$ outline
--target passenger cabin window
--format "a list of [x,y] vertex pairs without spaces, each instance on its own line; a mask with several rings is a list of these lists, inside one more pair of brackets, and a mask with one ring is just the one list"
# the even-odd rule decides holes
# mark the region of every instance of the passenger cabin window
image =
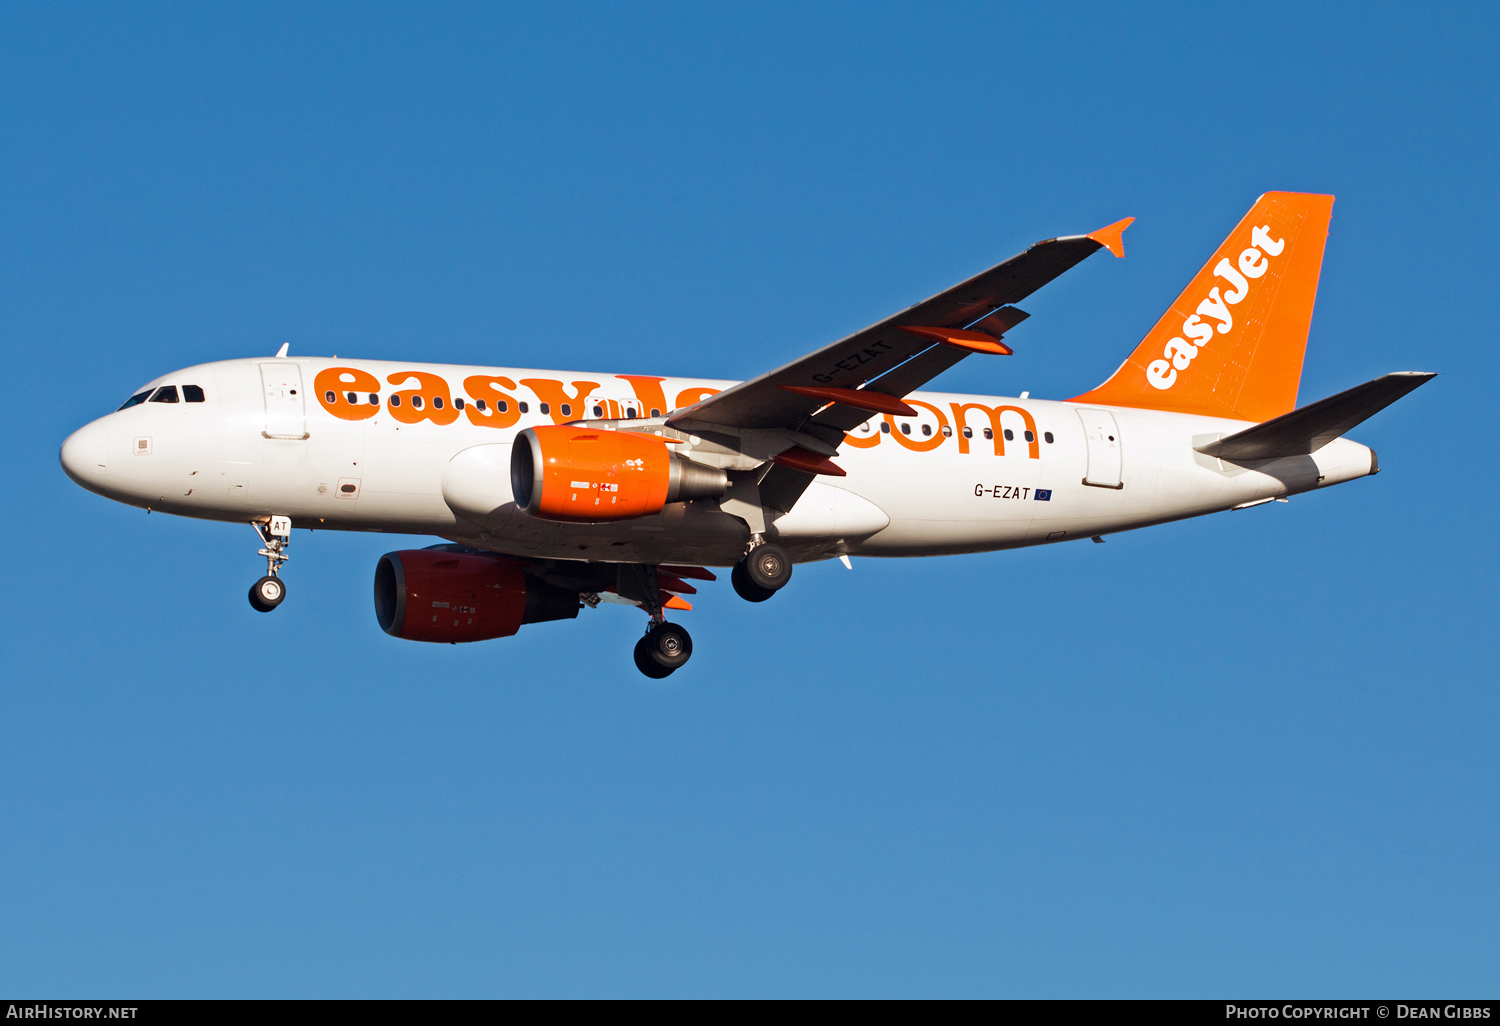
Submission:
[[419,395],[413,395],[411,398],[411,404],[413,408],[419,410],[423,408],[423,398]]
[[118,409],[123,410],[143,403],[150,397],[152,390],[148,389],[147,390],[134,394]]
[[1054,441],[1054,435],[1050,432],[1045,432],[1043,437],[1048,444],[1052,444]]
[[399,395],[392,394],[389,401],[391,407],[399,407],[401,404],[401,399]]
[[550,403],[542,402],[539,407],[539,410],[542,415],[550,415]]
[[170,403],[179,403],[178,391],[176,386],[164,386],[157,389],[155,393],[150,398],[149,402]]
[[922,427],[922,432],[924,436],[929,436],[932,434],[932,430],[931,425],[924,424],[920,427]]
[[572,412],[570,404],[565,403],[560,405],[561,415],[565,417],[570,417]]
[[993,439],[993,432],[991,428],[983,428],[983,435],[985,439],[989,440]]
[[900,427],[901,431],[905,435],[910,435],[910,425],[907,423],[902,423]]
[[603,416],[603,408],[599,405],[595,404],[593,408],[593,417],[599,418]]
[[189,403],[200,403],[205,402],[205,395],[203,390],[200,386],[194,385],[185,385],[182,389],[184,400]]
[[882,421],[881,428],[882,433],[890,434],[890,424]]
[[463,410],[465,406],[465,400],[461,397],[456,397],[453,401],[454,408],[458,410]]
[[637,417],[637,412],[634,408],[626,407],[626,418],[633,419]]
[[[517,403],[520,414],[525,414],[529,412],[529,404],[523,400]],[[545,404],[543,404],[543,409],[545,413]],[[505,412],[502,406],[501,412]]]
[[963,437],[967,439],[973,437],[972,427],[965,426],[962,430]]
[[1014,441],[1014,432],[1010,429],[1005,429],[1003,433],[1005,441]]
[[[486,404],[485,400],[481,399],[475,401],[475,408],[482,412],[486,411]],[[501,412],[503,412],[503,402]]]
[[952,437],[953,433],[951,427],[945,425],[942,429],[942,433],[944,437]]
[[650,412],[650,417],[655,418],[661,416],[661,411],[656,408],[652,408]]
[[1035,436],[1033,432],[1027,429],[1024,433],[1024,440],[1029,443],[1035,441]]
[[370,405],[379,407],[379,398],[378,394],[372,393],[368,395],[368,401]]

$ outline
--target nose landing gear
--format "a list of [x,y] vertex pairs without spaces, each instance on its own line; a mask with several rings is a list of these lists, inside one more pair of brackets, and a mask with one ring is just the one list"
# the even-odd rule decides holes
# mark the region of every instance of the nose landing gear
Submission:
[[255,529],[263,544],[258,554],[267,558],[267,574],[252,585],[248,596],[251,606],[259,612],[270,612],[280,605],[286,594],[286,587],[279,577],[279,568],[289,557],[285,551],[290,544],[291,520],[284,516],[271,516],[267,524],[252,521],[251,526]]

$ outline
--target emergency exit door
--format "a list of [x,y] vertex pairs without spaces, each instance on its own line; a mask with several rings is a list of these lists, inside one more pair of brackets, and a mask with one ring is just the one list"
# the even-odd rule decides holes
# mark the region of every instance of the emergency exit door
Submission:
[[264,435],[269,438],[302,440],[308,437],[305,426],[304,397],[299,365],[291,361],[260,364],[265,398],[265,422]]
[[1118,489],[1123,487],[1121,475],[1121,448],[1119,431],[1114,417],[1109,411],[1094,409],[1078,409],[1078,414],[1082,421],[1085,432],[1087,452],[1087,468],[1083,484],[1093,486]]

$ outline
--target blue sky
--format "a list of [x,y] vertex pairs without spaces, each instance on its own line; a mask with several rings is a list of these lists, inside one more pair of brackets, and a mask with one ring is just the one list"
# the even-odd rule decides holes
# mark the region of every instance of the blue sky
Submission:
[[[966,995],[983,996],[1493,996],[1500,981],[1493,433],[1497,16],[1489,5],[1054,6],[1050,5],[75,5],[10,5],[0,12],[0,323],[11,383],[4,407],[8,577],[0,617],[0,992],[43,996]],[[899,309],[1033,243],[1135,215],[1124,261],[1094,258],[1029,300],[1010,360],[967,360],[941,388],[1065,399],[1105,379],[1259,193],[1278,188],[1338,195],[1303,382],[1304,403],[1394,369],[1443,375],[1353,433],[1378,450],[1384,473],[1313,496],[1088,543],[957,558],[804,566],[777,599],[755,607],[713,584],[690,615],[696,658],[666,683],[645,682],[629,662],[640,614],[609,608],[481,645],[399,643],[378,631],[369,596],[375,560],[403,539],[320,533],[295,539],[287,604],[263,617],[244,601],[258,570],[251,530],[144,514],[77,489],[56,464],[61,439],[156,375],[187,364],[275,352],[739,377],[758,373]]]

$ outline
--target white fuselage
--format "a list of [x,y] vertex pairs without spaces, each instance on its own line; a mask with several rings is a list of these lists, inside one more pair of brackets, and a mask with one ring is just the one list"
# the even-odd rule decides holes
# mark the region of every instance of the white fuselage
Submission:
[[[734,384],[726,381],[312,358],[224,360],[171,373],[148,385],[199,386],[204,402],[145,402],[102,417],[69,436],[61,462],[75,482],[115,500],[168,513],[233,522],[286,514],[296,527],[434,535],[496,551],[541,558],[728,566],[743,554],[749,528],[708,500],[670,506],[657,516],[590,526],[537,521],[516,510],[510,494],[510,443],[522,428],[599,416],[650,415],[649,402],[682,407]],[[984,551],[1084,538],[1242,506],[1367,476],[1376,469],[1372,450],[1341,438],[1311,454],[1242,467],[1199,454],[1193,447],[1243,429],[1247,422],[1136,409],[1093,407],[1064,402],[919,392],[909,397],[920,417],[876,417],[850,434],[835,460],[847,477],[821,477],[767,531],[800,561],[851,555],[901,557]],[[335,367],[359,368],[382,383],[364,420],[341,419],[314,389],[319,373]],[[465,410],[453,423],[403,422],[393,415],[389,398],[417,374],[448,389],[447,411],[462,397]],[[505,389],[508,399],[527,408],[514,422],[497,427],[493,397],[481,415],[465,383],[479,378],[516,383]],[[571,397],[568,410],[555,409],[558,394]]]

